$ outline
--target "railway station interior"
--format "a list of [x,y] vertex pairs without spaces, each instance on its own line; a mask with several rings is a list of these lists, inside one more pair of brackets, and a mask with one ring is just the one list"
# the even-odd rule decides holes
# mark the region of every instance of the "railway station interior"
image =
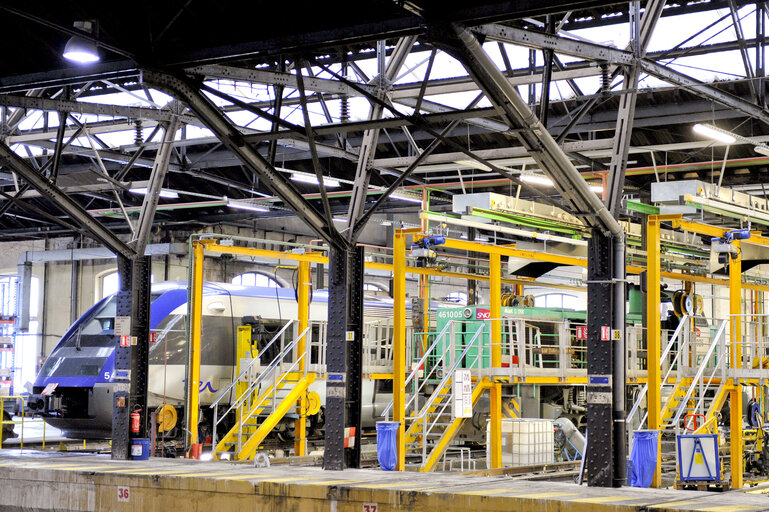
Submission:
[[737,0],[617,1],[384,0],[280,3],[231,1],[23,2],[0,1],[0,465],[0,511],[132,511],[136,510],[366,512],[427,511],[769,511],[769,111],[767,107],[767,3]]

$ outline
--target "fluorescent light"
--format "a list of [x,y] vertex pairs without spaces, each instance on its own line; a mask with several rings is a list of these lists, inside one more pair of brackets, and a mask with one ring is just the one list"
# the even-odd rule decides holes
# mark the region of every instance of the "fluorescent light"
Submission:
[[[174,191],[166,189],[161,189],[160,194],[159,192],[159,197],[163,198],[174,199],[178,199],[179,197],[178,193]],[[142,187],[140,188],[130,188],[129,192],[141,195],[145,195],[149,192],[147,187]]]
[[769,147],[768,147],[764,145],[758,145],[754,147],[754,150],[758,153],[764,155],[769,156]]
[[694,124],[693,131],[701,135],[728,144],[733,144],[737,140],[735,136],[726,131],[710,125],[700,124]]
[[589,185],[590,190],[597,193],[603,193],[603,187],[599,185]]
[[[318,185],[319,183],[317,177],[309,174],[296,172],[292,172],[290,179],[294,181],[311,184]],[[339,187],[341,182],[332,178],[323,177],[324,186],[332,188]]]
[[259,206],[251,202],[241,201],[228,200],[226,205],[232,208],[239,209],[257,212],[270,212],[269,208],[266,208],[262,206]]
[[553,187],[554,185],[553,181],[549,178],[545,176],[536,174],[523,174],[519,176],[521,181],[536,185],[540,185],[544,186]]
[[346,223],[347,221],[347,219],[343,217],[332,217],[332,220],[335,222]]
[[390,197],[394,199],[398,199],[403,201],[421,204],[422,203],[422,199],[410,194],[398,191],[390,193]]
[[470,167],[481,170],[488,171],[493,170],[488,166],[482,163],[475,160],[458,160],[454,162],[461,165]]

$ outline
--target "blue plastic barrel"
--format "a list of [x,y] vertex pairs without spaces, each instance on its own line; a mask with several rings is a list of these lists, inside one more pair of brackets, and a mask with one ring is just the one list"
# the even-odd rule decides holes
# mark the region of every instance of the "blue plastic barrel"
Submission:
[[376,423],[377,435],[377,455],[380,466],[383,470],[390,471],[395,470],[397,463],[397,449],[396,440],[397,434],[400,424],[400,422],[384,421]]
[[631,486],[638,487],[650,487],[652,482],[657,462],[657,455],[659,431],[653,430],[640,430],[634,431],[633,446],[631,452],[628,476],[628,481]]
[[146,438],[136,438],[131,440],[131,455],[133,460],[148,460],[149,456],[150,448],[150,439]]

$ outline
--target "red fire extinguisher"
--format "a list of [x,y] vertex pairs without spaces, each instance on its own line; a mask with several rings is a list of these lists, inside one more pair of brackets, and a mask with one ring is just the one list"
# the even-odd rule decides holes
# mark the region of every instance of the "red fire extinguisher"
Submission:
[[139,433],[140,431],[141,416],[140,415],[140,408],[136,408],[130,415],[130,433]]

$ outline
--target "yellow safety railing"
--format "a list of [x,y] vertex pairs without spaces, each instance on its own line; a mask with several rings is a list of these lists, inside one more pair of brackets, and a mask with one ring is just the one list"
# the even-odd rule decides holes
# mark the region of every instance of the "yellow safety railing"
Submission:
[[0,411],[5,411],[5,402],[9,400],[18,400],[21,402],[20,413],[20,420],[5,420],[3,415],[0,414],[0,447],[2,447],[3,441],[3,427],[8,424],[14,425],[21,424],[20,443],[20,449],[24,449],[24,425],[35,422],[42,422],[43,426],[42,449],[45,450],[45,442],[46,436],[45,432],[46,428],[46,423],[41,419],[25,419],[25,403],[26,397],[22,396],[0,396]]

